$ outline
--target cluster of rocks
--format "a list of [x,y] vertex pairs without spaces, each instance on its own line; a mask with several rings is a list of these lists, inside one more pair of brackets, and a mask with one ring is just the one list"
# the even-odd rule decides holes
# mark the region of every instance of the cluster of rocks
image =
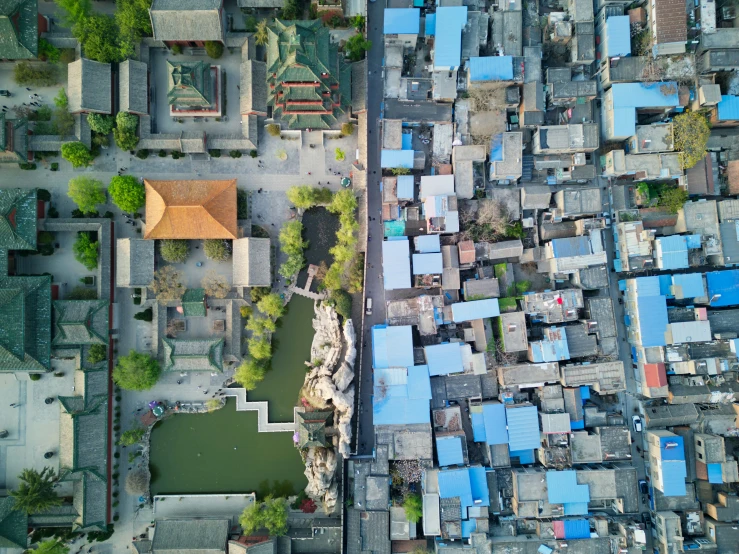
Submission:
[[[316,304],[313,325],[315,332],[311,348],[311,369],[306,376],[302,393],[307,402],[317,410],[334,410],[334,429],[336,433],[336,450],[344,459],[350,455],[351,421],[354,411],[355,399],[353,366],[356,358],[356,340],[352,321],[347,319],[342,328],[336,310],[325,304]],[[337,456],[333,451],[321,448],[310,448],[306,454],[306,476],[309,482],[305,492],[313,499],[322,501],[329,511],[335,505],[338,495],[338,486],[334,481],[334,476],[337,465]]]

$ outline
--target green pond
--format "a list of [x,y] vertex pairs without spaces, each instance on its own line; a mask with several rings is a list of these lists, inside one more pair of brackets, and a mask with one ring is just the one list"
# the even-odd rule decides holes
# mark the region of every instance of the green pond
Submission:
[[153,494],[222,493],[244,493],[255,492],[263,497],[269,494],[284,496],[297,493],[305,487],[304,467],[298,451],[293,445],[291,432],[257,433],[257,412],[236,412],[234,399],[229,399],[223,409],[207,414],[178,414],[158,423],[152,432],[150,460]]
[[255,390],[247,392],[248,401],[269,401],[269,422],[293,422],[293,408],[297,405],[299,391],[303,384],[307,370],[305,363],[310,357],[310,349],[313,337],[312,321],[314,313],[313,300],[294,294],[288,304],[288,312],[281,320],[281,325],[273,336],[273,347],[272,368]]

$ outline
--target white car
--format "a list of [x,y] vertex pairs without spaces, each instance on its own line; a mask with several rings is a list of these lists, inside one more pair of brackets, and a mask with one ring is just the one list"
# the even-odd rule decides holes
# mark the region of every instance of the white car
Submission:
[[633,427],[635,432],[642,432],[642,421],[639,415],[633,415],[632,417]]

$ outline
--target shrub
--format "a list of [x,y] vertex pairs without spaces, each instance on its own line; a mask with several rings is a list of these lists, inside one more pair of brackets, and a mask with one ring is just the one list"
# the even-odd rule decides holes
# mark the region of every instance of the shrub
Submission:
[[171,53],[175,55],[179,55],[182,54],[182,46],[178,44],[173,44],[170,49]]
[[247,219],[249,214],[248,213],[248,194],[246,190],[239,188],[237,191],[237,219]]
[[160,149],[158,153],[158,156],[163,158],[167,156],[167,152],[165,150],[161,149]]
[[30,374],[29,377],[29,379],[33,381],[37,381],[41,379],[41,374]]
[[214,158],[219,158],[221,157],[221,153],[220,149],[213,149],[209,150],[209,155]]
[[254,150],[254,149],[250,151],[250,156],[253,158],[257,158],[258,154],[257,150]]
[[189,255],[189,246],[187,240],[162,240],[160,243],[160,254],[165,261],[172,263],[184,263]]
[[71,292],[65,295],[65,300],[97,300],[97,293],[96,289],[92,288],[82,287],[75,287]]
[[58,171],[59,165],[57,162],[53,162],[52,164],[51,162],[51,171]]
[[153,319],[153,310],[150,306],[149,308],[135,314],[134,319],[142,321],[151,322]]
[[337,147],[335,150],[335,160],[338,161],[344,161],[345,159],[345,152],[341,149]]
[[54,46],[47,40],[43,38],[38,38],[38,57],[52,64],[58,63],[61,53],[59,49]]
[[219,59],[223,55],[224,47],[222,43],[217,41],[206,41],[205,48],[206,54],[210,57],[214,59]]
[[17,84],[23,86],[52,86],[58,83],[58,73],[55,66],[47,64],[40,64],[36,63],[32,64],[26,61],[21,61],[14,64],[14,79]]
[[94,344],[89,347],[87,361],[91,364],[96,364],[105,361],[107,358],[107,350],[104,344]]
[[37,164],[35,163],[20,163],[18,167],[22,170],[36,170],[37,168]]
[[280,136],[281,130],[280,125],[276,124],[270,124],[268,125],[267,126],[267,131],[269,135],[275,137]]
[[349,136],[353,134],[354,130],[354,125],[351,123],[347,122],[347,123],[342,124],[341,133],[344,136]]
[[46,244],[50,244],[53,240],[54,236],[51,232],[45,231],[40,231],[37,235],[37,244],[42,245]]
[[73,246],[73,251],[75,259],[91,271],[97,268],[98,260],[98,242],[92,240],[87,232],[78,233],[78,236]]
[[229,152],[229,156],[236,159],[242,157],[242,152],[238,150],[232,150]]
[[51,201],[51,193],[46,189],[38,189],[37,192],[37,199],[40,201]]
[[149,150],[147,149],[141,149],[136,152],[136,157],[143,160],[148,158],[149,154]]

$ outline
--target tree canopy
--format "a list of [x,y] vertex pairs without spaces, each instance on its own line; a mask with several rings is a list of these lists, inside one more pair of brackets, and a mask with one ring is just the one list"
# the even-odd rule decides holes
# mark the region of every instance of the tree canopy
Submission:
[[115,119],[109,115],[93,113],[89,113],[87,116],[87,121],[92,131],[105,135],[110,134],[115,126]]
[[13,76],[16,83],[22,86],[52,86],[58,83],[58,72],[55,66],[48,64],[41,65],[37,64],[32,64],[26,61],[19,61],[14,64],[13,71]]
[[270,536],[282,536],[286,534],[288,529],[287,517],[288,513],[287,509],[288,507],[286,500],[282,498],[273,498],[268,496],[264,501],[260,503],[256,502],[247,507],[241,515],[239,521],[243,529],[244,535],[251,535],[261,529],[266,529]]
[[73,33],[83,46],[85,55],[89,59],[103,63],[113,63],[123,61],[126,55],[126,48],[121,46],[121,39],[117,25],[113,17],[104,14],[92,13],[80,20],[73,28]]
[[136,177],[129,175],[120,175],[112,177],[108,190],[112,200],[122,211],[127,212],[134,213],[144,206],[146,197],[144,185]]
[[265,296],[257,302],[257,308],[261,313],[274,319],[278,319],[284,315],[286,309],[283,301],[279,294],[273,292]]
[[84,175],[80,175],[71,179],[68,186],[68,195],[75,203],[80,211],[85,214],[97,212],[97,206],[106,203],[106,197],[102,182]]
[[155,385],[159,377],[161,371],[160,366],[158,361],[149,355],[135,352],[132,349],[127,356],[119,356],[118,362],[113,372],[113,378],[117,385],[123,389],[139,391],[150,389]]
[[256,27],[256,31],[254,36],[256,45],[261,46],[266,45],[269,38],[267,20],[262,20],[257,23]]
[[372,45],[371,41],[365,39],[362,34],[355,34],[346,41],[345,50],[350,60],[355,62],[363,59],[366,51],[370,49]]
[[164,260],[170,263],[184,263],[189,255],[189,245],[187,240],[172,239],[160,240],[159,245],[160,254]]
[[121,435],[118,441],[118,445],[129,446],[139,443],[145,435],[146,431],[142,428],[137,428],[125,431]]
[[149,472],[144,469],[136,469],[138,470],[131,471],[127,474],[125,484],[125,489],[128,494],[135,496],[142,495],[148,491],[150,476]]
[[57,481],[57,477],[53,469],[45,466],[41,472],[34,469],[24,469],[18,478],[20,482],[17,489],[11,491],[9,495],[15,499],[15,508],[28,514],[37,513],[62,504],[62,498],[58,497],[53,487]]
[[285,223],[280,231],[279,240],[282,251],[288,256],[288,259],[283,263],[279,269],[279,274],[286,278],[290,278],[299,271],[305,265],[304,250],[308,246],[308,242],[302,238],[303,224],[299,221],[290,221]]
[[223,55],[224,47],[222,43],[218,41],[205,41],[205,49],[206,53],[210,58],[217,59]]
[[681,188],[667,185],[661,188],[658,204],[659,206],[664,208],[671,213],[678,213],[688,199],[688,192]]
[[182,275],[172,266],[163,266],[155,272],[153,280],[148,287],[155,293],[157,300],[176,300],[181,299],[185,291],[185,287],[182,282]]
[[702,113],[696,112],[685,112],[676,116],[673,120],[674,140],[674,145],[675,149],[681,152],[680,158],[684,168],[688,169],[694,166],[703,159],[706,153],[706,147],[710,134],[710,127],[707,119]]
[[421,496],[417,494],[408,494],[404,500],[403,506],[406,517],[410,523],[416,523],[421,519],[423,512],[423,508]]
[[58,539],[48,539],[48,540],[41,542],[36,550],[32,551],[35,554],[69,554],[70,548],[66,546]]
[[61,153],[63,158],[71,163],[74,168],[85,167],[89,166],[94,159],[94,157],[88,148],[81,142],[71,142],[63,143],[61,147]]
[[217,273],[213,270],[209,270],[201,281],[201,285],[207,295],[217,298],[225,298],[228,294],[231,288],[230,284],[224,276]]
[[139,139],[136,133],[139,119],[136,115],[126,112],[119,112],[116,117],[116,128],[114,131],[114,139],[119,148],[123,150],[132,150],[137,146]]
[[266,337],[252,337],[247,342],[249,353],[253,359],[262,362],[270,359],[272,355],[271,340]]
[[326,204],[331,202],[332,196],[331,190],[325,187],[321,188],[314,187],[307,185],[297,185],[289,188],[286,193],[288,200],[298,208],[308,209],[318,204]]
[[120,35],[121,48],[126,56],[130,55],[133,51],[134,46],[139,42],[142,37],[152,35],[151,22],[149,12],[152,0],[117,0],[116,7],[115,20],[118,26]]
[[257,386],[264,378],[266,371],[265,366],[252,359],[244,359],[240,365],[237,368],[234,374],[234,379],[243,386],[246,391],[254,390]]
[[203,246],[205,255],[210,259],[217,261],[225,261],[229,259],[231,254],[230,250],[226,241],[222,239],[206,239]]
[[106,360],[107,358],[107,350],[105,345],[101,344],[94,344],[89,347],[87,360],[89,364],[96,364]]

